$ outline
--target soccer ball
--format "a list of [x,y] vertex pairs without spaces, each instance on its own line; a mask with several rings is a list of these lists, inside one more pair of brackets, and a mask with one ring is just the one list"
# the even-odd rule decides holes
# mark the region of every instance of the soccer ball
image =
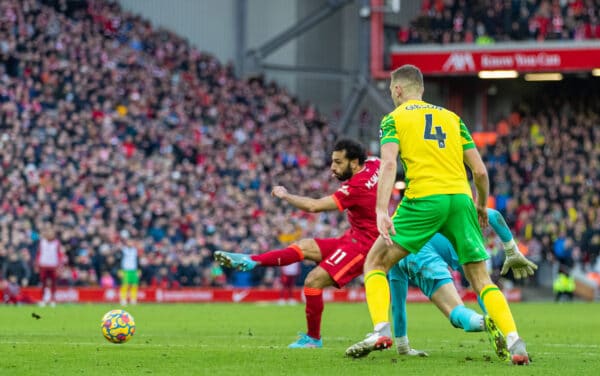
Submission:
[[134,318],[126,311],[118,309],[119,310],[112,310],[108,312],[102,317],[101,328],[103,336],[109,341],[113,343],[125,343],[135,334],[135,325]]

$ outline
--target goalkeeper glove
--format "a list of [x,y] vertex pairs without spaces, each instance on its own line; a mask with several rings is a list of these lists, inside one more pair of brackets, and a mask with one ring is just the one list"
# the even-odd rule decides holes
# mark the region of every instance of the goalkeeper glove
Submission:
[[512,240],[512,246],[505,249],[505,260],[501,272],[502,276],[508,273],[509,269],[513,271],[513,276],[517,279],[525,278],[533,275],[537,269],[537,265],[526,258],[520,252],[514,240]]

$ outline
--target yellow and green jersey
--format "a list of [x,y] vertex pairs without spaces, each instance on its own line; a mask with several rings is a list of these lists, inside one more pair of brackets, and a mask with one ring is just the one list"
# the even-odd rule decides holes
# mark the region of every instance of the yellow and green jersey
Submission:
[[397,107],[394,111],[385,116],[381,122],[380,139],[381,145],[391,142],[398,143],[400,156],[405,172],[407,188],[404,195],[410,199],[439,194],[466,194],[472,197],[471,188],[467,178],[463,160],[463,150],[476,147],[465,124],[456,114],[444,108],[418,100],[410,100]]

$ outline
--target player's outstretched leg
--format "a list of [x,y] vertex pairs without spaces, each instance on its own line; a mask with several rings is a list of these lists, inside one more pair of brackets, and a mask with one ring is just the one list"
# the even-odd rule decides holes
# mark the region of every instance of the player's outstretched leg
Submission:
[[250,258],[250,256],[244,254],[240,254],[221,251],[216,251],[214,254],[214,258],[222,265],[226,267],[233,268],[237,269],[241,271],[249,271],[255,268],[259,264]]
[[491,344],[496,354],[500,359],[505,361],[509,360],[510,356],[507,346],[505,338],[501,331],[498,329],[492,319],[487,315],[484,316],[485,328],[487,333]]
[[[373,333],[368,334],[364,340],[357,343],[349,347],[345,352],[346,356],[357,358],[363,357],[367,355],[372,351],[381,350],[387,349],[391,347],[393,343],[391,337],[386,335],[381,334],[382,331],[376,331]],[[389,323],[388,326],[388,332],[389,330]]]
[[525,342],[520,338],[507,350],[509,350],[511,362],[516,365],[528,365],[530,361],[529,356],[526,350]]
[[321,348],[323,347],[322,340],[313,338],[304,333],[299,333],[297,340],[289,345],[288,348]]
[[529,364],[529,357],[526,348],[525,342],[519,337],[513,317],[505,297],[497,286],[493,284],[489,284],[481,289],[480,294],[482,300],[487,308],[489,314],[494,320],[494,322],[505,336],[512,363],[518,365],[522,365]]

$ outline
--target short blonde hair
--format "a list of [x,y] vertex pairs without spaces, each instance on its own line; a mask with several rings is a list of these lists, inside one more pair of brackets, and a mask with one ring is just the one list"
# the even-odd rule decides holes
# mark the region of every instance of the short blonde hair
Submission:
[[407,64],[396,69],[391,72],[391,78],[392,82],[401,81],[407,85],[405,86],[415,86],[419,88],[424,88],[423,75],[419,68],[413,65]]

